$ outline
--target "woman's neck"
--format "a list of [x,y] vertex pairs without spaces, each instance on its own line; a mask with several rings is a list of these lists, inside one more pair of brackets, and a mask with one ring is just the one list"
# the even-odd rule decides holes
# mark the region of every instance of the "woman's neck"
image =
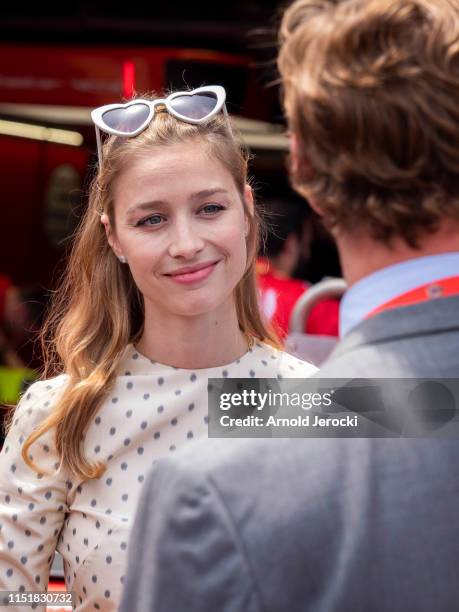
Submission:
[[156,311],[155,316],[150,316],[146,305],[146,311],[144,331],[136,346],[140,353],[152,360],[170,366],[187,369],[199,369],[222,366],[232,362],[244,355],[248,349],[248,340],[239,328],[235,309],[224,317],[214,314],[195,316],[174,316],[160,317]]

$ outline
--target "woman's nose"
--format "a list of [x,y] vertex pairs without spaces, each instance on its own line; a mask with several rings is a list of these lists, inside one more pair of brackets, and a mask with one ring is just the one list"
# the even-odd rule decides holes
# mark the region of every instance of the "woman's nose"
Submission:
[[171,240],[169,246],[169,253],[171,257],[181,257],[189,259],[201,251],[204,247],[204,238],[196,229],[193,224],[187,221],[184,221],[176,224],[171,233]]

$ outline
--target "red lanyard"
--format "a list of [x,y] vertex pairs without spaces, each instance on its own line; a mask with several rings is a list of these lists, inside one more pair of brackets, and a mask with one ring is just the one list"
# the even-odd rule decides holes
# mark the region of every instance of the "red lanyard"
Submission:
[[425,284],[410,291],[402,294],[387,302],[378,307],[369,313],[366,318],[368,318],[387,310],[404,306],[408,306],[438,298],[451,296],[459,294],[459,276],[452,276]]

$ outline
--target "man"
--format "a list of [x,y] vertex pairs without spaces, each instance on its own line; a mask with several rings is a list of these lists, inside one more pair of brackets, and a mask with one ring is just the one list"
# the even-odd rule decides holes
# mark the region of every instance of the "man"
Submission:
[[[459,104],[459,8],[457,0],[297,0],[283,17],[279,64],[285,90],[285,106],[292,135],[292,171],[294,185],[324,217],[334,233],[349,289],[341,306],[341,342],[319,375],[323,377],[404,377],[457,378],[459,370]],[[456,439],[219,440],[191,447],[178,458],[159,461],[146,485],[132,539],[130,562],[122,611],[229,611],[452,612],[459,607],[459,530],[456,518],[459,501],[459,446]]]

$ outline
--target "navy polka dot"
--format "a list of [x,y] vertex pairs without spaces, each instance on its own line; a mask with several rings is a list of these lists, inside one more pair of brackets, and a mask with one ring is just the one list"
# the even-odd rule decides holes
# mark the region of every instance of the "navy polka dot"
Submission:
[[[115,594],[110,584],[105,582],[106,576],[116,582],[125,580],[118,573],[120,567],[111,550],[105,549],[100,536],[111,537],[114,517],[125,525],[133,518],[132,507],[146,478],[143,472],[157,461],[164,452],[175,452],[188,441],[206,435],[209,418],[205,409],[207,403],[206,390],[215,391],[207,376],[255,378],[263,373],[263,378],[281,378],[278,358],[284,355],[265,345],[257,344],[252,356],[248,355],[230,365],[201,371],[189,371],[169,366],[158,365],[130,350],[117,370],[129,377],[115,381],[114,393],[121,389],[120,395],[109,398],[92,419],[92,427],[82,439],[106,466],[106,475],[98,480],[90,480],[83,486],[77,482],[67,481],[66,485],[70,493],[75,489],[74,514],[68,514],[61,533],[52,525],[59,549],[67,551],[66,579],[82,590],[81,595],[86,592],[80,576],[88,569],[81,558],[74,554],[82,545],[86,555],[99,549],[104,552],[100,558],[95,554],[88,581],[101,587],[87,606],[103,610],[111,599],[115,600]],[[10,554],[18,551],[16,559],[26,567],[30,565],[27,558],[44,550],[43,545],[26,546],[40,530],[40,523],[47,517],[46,500],[51,503],[57,493],[44,481],[37,502],[29,504],[30,499],[18,497],[22,492],[17,484],[0,495],[0,503],[11,504],[14,494],[16,514],[9,513],[10,526],[19,526],[19,509],[37,512],[34,520],[39,526],[27,529],[27,522],[20,526],[17,538],[6,540],[5,547],[12,547]],[[61,467],[54,444],[37,442],[37,464],[52,465],[57,472]],[[302,363],[287,357],[282,362],[283,371],[288,372],[287,376],[300,372]],[[22,467],[19,458],[6,464],[6,470],[16,474]],[[29,577],[42,589],[41,578],[32,571]],[[127,541],[120,541],[118,551],[128,551]],[[24,434],[18,432],[19,446],[24,443]],[[53,403],[50,395],[37,403],[39,407],[48,399]],[[67,512],[67,506],[60,503],[59,512]],[[5,525],[1,526],[2,535],[7,532]],[[94,509],[86,515],[84,508]],[[9,452],[6,445],[2,453]],[[116,492],[115,499],[109,496]]]

